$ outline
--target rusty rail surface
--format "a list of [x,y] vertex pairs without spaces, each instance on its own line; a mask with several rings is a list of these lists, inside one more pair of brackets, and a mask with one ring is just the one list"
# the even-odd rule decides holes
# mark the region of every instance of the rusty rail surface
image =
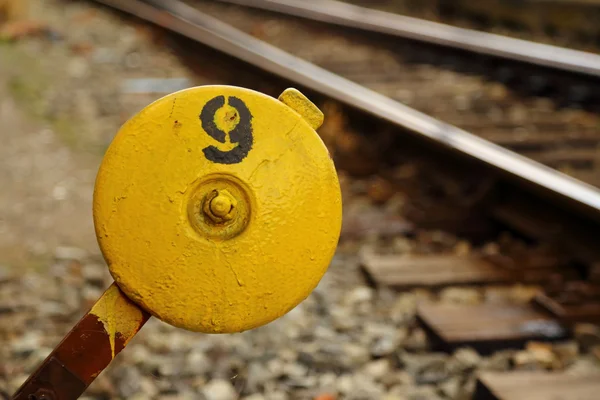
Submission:
[[334,0],[217,0],[217,1],[247,6],[341,26],[389,35],[507,59],[600,78],[600,55],[561,47],[538,43],[485,32],[456,27],[449,25],[353,5]]
[[527,158],[489,142],[461,129],[433,118],[365,87],[348,80],[255,38],[178,0],[132,0],[128,1],[110,0],[94,0],[97,2],[131,14],[284,78],[407,130],[421,137],[431,140],[490,166],[536,189],[565,201],[579,211],[600,221],[600,190]]

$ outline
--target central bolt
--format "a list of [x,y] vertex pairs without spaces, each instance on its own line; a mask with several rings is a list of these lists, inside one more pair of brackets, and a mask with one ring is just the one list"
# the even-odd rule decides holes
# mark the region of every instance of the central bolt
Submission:
[[218,193],[217,197],[213,198],[210,203],[210,210],[212,214],[220,218],[224,218],[230,212],[232,208],[232,204],[231,200],[226,196]]
[[203,208],[204,213],[213,221],[219,223],[230,220],[233,218],[235,211],[235,207],[237,203],[235,199],[227,190],[214,190],[206,199]]

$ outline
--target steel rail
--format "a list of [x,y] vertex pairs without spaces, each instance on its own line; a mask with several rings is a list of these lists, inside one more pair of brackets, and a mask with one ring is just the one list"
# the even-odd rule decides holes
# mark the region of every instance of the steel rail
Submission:
[[579,211],[583,210],[600,219],[600,190],[548,167],[496,145],[458,128],[433,118],[376,92],[283,51],[251,36],[178,0],[128,0],[93,0],[137,16],[279,76],[408,130],[422,137],[432,140],[535,186],[576,205]]
[[493,34],[479,31],[466,29],[378,10],[353,5],[334,0],[216,0],[222,2],[246,6],[366,31],[379,33],[453,48],[527,63],[600,78],[600,55]]

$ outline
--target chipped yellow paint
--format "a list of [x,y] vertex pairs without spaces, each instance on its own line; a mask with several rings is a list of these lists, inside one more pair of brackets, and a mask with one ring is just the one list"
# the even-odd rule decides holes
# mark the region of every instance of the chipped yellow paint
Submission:
[[156,101],[131,119],[120,130],[107,152],[98,173],[94,195],[94,222],[100,247],[116,282],[129,298],[158,318],[172,325],[190,330],[211,333],[239,332],[266,324],[285,314],[308,296],[326,271],[336,249],[341,227],[341,195],[335,168],[326,148],[314,129],[322,123],[322,113],[297,90],[287,90],[279,100],[254,91],[228,86],[204,86],[177,92]]
[[232,130],[240,121],[240,117],[236,110],[231,105],[227,104],[218,110],[215,114],[214,123],[221,129],[228,132]]
[[324,116],[320,109],[300,92],[296,89],[290,88],[284,91],[279,97],[279,100],[300,114],[309,124],[312,128],[316,130],[323,124]]
[[123,341],[124,347],[137,332],[143,319],[142,311],[134,304],[126,298],[124,294],[120,291],[117,285],[112,284],[94,305],[89,313],[95,315],[102,324],[109,338],[113,359],[115,356],[115,346],[117,333]]

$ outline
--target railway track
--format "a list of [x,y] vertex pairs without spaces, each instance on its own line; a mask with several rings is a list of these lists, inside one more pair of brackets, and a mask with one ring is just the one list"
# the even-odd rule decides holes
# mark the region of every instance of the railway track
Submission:
[[[437,145],[426,163],[429,169],[424,178],[432,183],[439,179],[434,176],[443,170],[459,183],[430,185],[422,182],[413,187],[414,218],[425,223],[469,231],[470,223],[485,214],[534,238],[558,243],[577,258],[593,264],[597,256],[590,233],[596,230],[600,206],[600,192],[597,188],[571,178],[552,169],[411,108],[377,92],[285,52],[243,32],[183,2],[165,2],[157,0],[122,2],[103,0],[99,2],[130,13],[201,43],[303,87],[376,119],[366,123],[370,129],[398,129],[411,135],[404,137],[394,136],[378,149],[368,143],[377,141],[377,137],[361,135],[366,149],[370,147],[373,153],[383,152],[383,147],[411,149],[415,152],[431,152],[427,143]],[[334,58],[339,67],[353,69],[352,59],[357,57],[361,74],[383,65],[390,75],[404,71],[385,57],[390,55],[387,50],[371,53],[372,42],[362,43],[350,52],[350,44],[342,42]],[[318,59],[330,51],[331,42],[325,41],[320,52],[314,53],[315,37],[324,38],[323,32],[312,33],[303,25],[296,25],[282,36],[283,26],[274,37],[294,37],[293,43],[282,41],[281,45],[294,46],[296,53]],[[251,15],[237,8],[225,8],[215,3],[205,3],[206,10],[223,18],[234,21],[247,30],[257,27],[257,20],[264,22],[265,15]],[[563,158],[569,159],[575,152],[561,148],[565,143],[554,143],[548,137],[540,135],[533,141],[518,143],[527,149],[553,144],[558,149],[541,153],[548,164]],[[595,141],[592,129],[576,138],[583,146],[581,160],[586,165],[590,143]],[[389,151],[381,155],[383,169],[398,162],[396,153]],[[396,83],[396,90],[411,82],[422,83],[412,74],[406,79]],[[514,131],[517,127],[499,118],[498,126],[505,124]],[[364,116],[362,122],[351,121],[349,126],[365,126]],[[442,89],[451,92],[458,87],[450,85]],[[539,116],[539,123],[553,124]],[[475,119],[474,125],[481,124],[483,119]],[[414,146],[409,144],[410,138],[417,140]],[[446,107],[446,112],[453,112],[453,107]],[[472,173],[474,168],[482,169],[476,174]],[[455,164],[451,169],[446,166],[449,162]],[[341,38],[328,36],[334,42]],[[432,201],[430,191],[437,193]],[[381,76],[375,73],[378,84]],[[509,107],[511,99],[504,99]],[[406,183],[395,181],[400,187]],[[394,86],[386,83],[384,89]],[[424,71],[416,67],[417,74]],[[430,70],[430,76],[438,71]],[[444,159],[441,163],[436,157]]]
[[540,66],[555,68],[563,72],[573,72],[598,77],[600,76],[600,55],[549,45],[542,44],[484,32],[461,28],[377,10],[372,8],[356,6],[335,0],[328,0],[310,3],[296,0],[218,0],[223,2],[256,8],[347,27],[374,33],[381,33],[393,36],[457,49]]
[[[475,165],[487,167],[485,178],[478,177],[473,180],[496,182],[490,185],[475,184],[483,188],[473,196],[466,196],[462,188],[456,189],[449,207],[454,207],[468,214],[480,203],[485,204],[491,196],[494,206],[485,205],[489,211],[525,231],[531,236],[549,238],[556,235],[556,229],[549,229],[546,225],[536,226],[535,215],[543,221],[551,214],[562,214],[564,210],[570,210],[560,218],[561,234],[577,230],[581,233],[594,228],[594,219],[600,206],[598,189],[571,178],[446,123],[421,113],[377,92],[280,50],[224,23],[183,2],[135,1],[122,4],[111,0],[99,1],[133,14],[216,49],[271,73],[338,101],[348,107],[359,110],[413,134],[413,138],[428,140],[415,146],[422,150],[424,142],[439,144],[441,149],[453,149],[467,163],[458,168],[459,181]],[[265,15],[250,15],[237,8],[225,8],[212,3],[205,3],[205,9],[226,19],[235,20],[248,31]],[[337,64],[352,71],[352,57],[357,57],[361,63],[372,54],[369,46],[361,43],[356,51],[350,52],[348,47],[340,46],[340,54],[347,53],[349,58],[335,58]],[[291,31],[297,54],[305,54],[317,58],[311,51],[315,43],[310,36],[302,36],[300,29],[308,31],[304,25],[298,25]],[[529,207],[528,202],[538,200],[541,193],[551,206],[541,208],[534,213],[523,211],[532,221],[525,222],[514,217],[514,209]],[[360,66],[360,72],[367,72],[364,66],[378,68],[383,65],[391,72],[401,73],[383,58],[388,53],[378,53],[379,58],[370,58],[371,64]],[[546,137],[539,136],[530,146],[552,141]],[[588,137],[579,138],[588,148],[593,136],[590,132]],[[418,81],[415,76],[409,75],[408,79],[398,83],[399,88],[404,83]],[[527,201],[503,192],[521,193]],[[580,244],[586,242],[579,233],[577,240]],[[328,52],[330,43],[326,42],[322,47]],[[539,123],[549,123],[539,116]],[[560,158],[560,154],[546,156]],[[445,90],[457,89],[451,86]],[[505,122],[498,121],[500,127]]]
[[[493,167],[526,181],[593,209],[600,207],[599,192],[595,187],[589,186],[486,141],[450,124],[431,117],[377,92],[292,55],[288,54],[222,22],[182,2],[166,3],[154,0],[147,3],[136,1],[120,5],[113,1],[101,2],[132,13],[270,72],[353,107],[392,123],[406,130],[460,152]],[[370,52],[370,43],[364,44],[354,51],[349,51],[350,44],[342,43],[348,47],[340,46],[338,55],[347,54],[347,59],[336,59],[336,63],[350,69],[349,76],[355,71],[352,67],[353,57],[358,65],[357,69],[375,80],[370,86],[380,86],[396,92],[405,82],[429,83],[428,87],[435,87],[437,82],[432,80],[438,71],[430,68],[416,69],[416,76],[406,69],[398,70],[403,66],[394,63],[389,51],[384,50],[374,54]],[[310,52],[315,47],[310,36],[300,36],[307,31],[304,25],[297,26],[291,33],[297,40],[287,43],[288,47],[294,47],[298,55],[310,55],[322,64],[327,64],[317,57],[329,54],[331,42],[320,47],[324,50],[316,55]],[[229,16],[250,30],[261,16],[241,14],[239,9],[222,9],[211,3],[203,3],[214,13],[225,19]],[[515,120],[503,121],[505,114],[499,109],[485,110],[493,114],[494,110],[500,113],[492,121],[507,125],[508,131],[518,131],[524,114],[532,113],[528,108],[510,108],[508,112],[516,115]],[[555,111],[551,106],[545,112],[541,112],[537,122],[552,125],[555,130],[561,132],[570,122],[568,113],[559,116],[567,121],[560,126],[542,117],[551,118]],[[459,115],[449,122],[460,120],[471,126],[482,125],[486,120],[475,115]],[[367,73],[373,64],[385,65],[390,72],[383,76]],[[394,85],[384,81],[399,70],[407,77]],[[591,121],[585,121],[578,128],[587,124],[588,132],[592,132],[598,121],[594,115],[584,115]],[[442,100],[438,102],[442,104],[440,112],[456,114],[456,108],[446,106]],[[442,89],[448,92],[459,87],[446,84]],[[481,86],[473,85],[473,92],[481,90]],[[431,103],[431,97],[422,99],[424,103]],[[542,126],[541,130],[548,132],[547,126]],[[426,75],[419,82],[419,74]],[[438,93],[434,93],[434,98],[440,99]],[[331,41],[342,40],[337,36]]]
[[599,31],[597,22],[600,17],[599,3],[594,0],[586,1],[576,1],[564,0],[554,1],[520,0],[508,2],[499,0],[485,0],[476,4],[466,1],[437,0],[413,1],[409,0],[398,2],[386,0],[367,1],[363,0],[347,0],[348,3],[402,14],[463,27],[470,29],[478,29],[541,42],[569,47],[589,51],[597,51]]

